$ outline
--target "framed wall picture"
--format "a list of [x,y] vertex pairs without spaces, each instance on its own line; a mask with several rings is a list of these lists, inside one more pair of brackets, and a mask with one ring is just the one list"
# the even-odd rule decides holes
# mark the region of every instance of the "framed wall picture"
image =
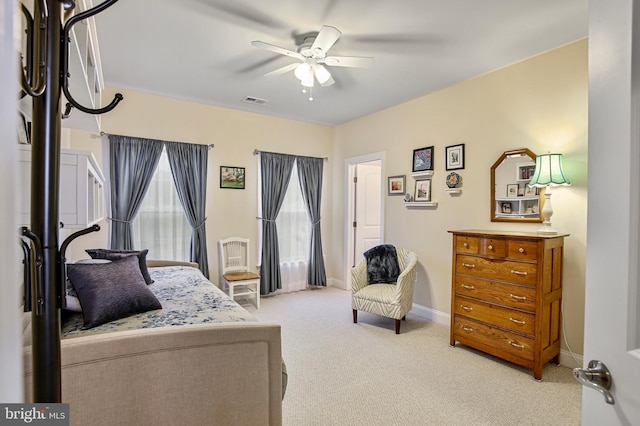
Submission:
[[451,170],[464,169],[464,155],[465,153],[464,148],[464,144],[457,144],[459,145],[446,146],[446,171]]
[[398,176],[392,176],[388,177],[388,195],[404,195],[405,191],[405,175],[400,175]]
[[241,189],[245,189],[245,167],[240,167],[220,166],[220,188]]
[[518,184],[508,184],[507,187],[506,193],[507,197],[517,197],[518,195]]
[[413,150],[413,154],[412,171],[415,172],[432,170],[434,169],[433,160],[434,147],[430,146]]
[[414,201],[419,202],[431,202],[431,179],[426,179],[424,180],[416,180],[415,185]]

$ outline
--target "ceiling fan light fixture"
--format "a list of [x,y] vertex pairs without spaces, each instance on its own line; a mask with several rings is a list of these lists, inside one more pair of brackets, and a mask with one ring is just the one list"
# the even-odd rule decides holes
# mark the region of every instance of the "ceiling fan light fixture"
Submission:
[[303,62],[305,63],[302,63],[295,69],[294,74],[299,80],[304,81],[309,79],[310,77],[313,78],[313,72],[311,68],[311,65],[307,62]]
[[323,85],[328,82],[331,78],[331,74],[329,72],[324,66],[316,64],[313,68],[313,72],[314,72],[316,78],[321,85]]
[[301,85],[304,87],[308,87],[310,88],[314,86],[314,78],[312,72],[309,76],[304,79],[301,80]]

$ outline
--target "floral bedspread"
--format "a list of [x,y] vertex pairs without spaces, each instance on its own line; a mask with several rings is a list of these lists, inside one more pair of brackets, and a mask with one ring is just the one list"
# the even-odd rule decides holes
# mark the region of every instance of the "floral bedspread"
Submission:
[[153,292],[162,305],[162,309],[156,310],[134,315],[86,330],[83,329],[83,318],[81,313],[74,313],[63,321],[62,338],[76,337],[108,332],[157,327],[207,323],[240,322],[252,322],[256,320],[252,315],[205,278],[199,270],[191,267],[183,266],[168,266],[166,267],[149,268],[151,278],[156,282],[149,285],[149,289]]

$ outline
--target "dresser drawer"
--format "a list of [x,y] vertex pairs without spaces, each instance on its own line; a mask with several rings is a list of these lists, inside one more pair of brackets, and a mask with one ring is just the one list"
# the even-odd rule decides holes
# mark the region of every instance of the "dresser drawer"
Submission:
[[486,256],[493,257],[497,257],[504,258],[506,254],[506,250],[507,244],[504,239],[482,238],[481,241],[481,247],[480,254]]
[[456,294],[483,300],[489,302],[496,303],[520,309],[534,312],[536,308],[535,299],[536,293],[534,288],[521,286],[478,279],[465,276],[456,275],[454,279]]
[[533,241],[519,240],[508,240],[508,246],[507,257],[514,259],[523,260],[537,261],[538,253],[538,246],[537,242]]
[[455,248],[457,253],[468,254],[479,254],[479,245],[480,239],[477,237],[455,236]]
[[455,316],[454,321],[454,335],[456,339],[462,342],[468,342],[471,346],[475,341],[481,345],[492,347],[515,356],[531,361],[534,361],[534,340],[471,320],[463,317]]
[[535,315],[475,300],[462,297],[455,297],[454,314],[459,315],[522,333],[533,335],[535,326]]
[[491,280],[497,280],[506,281],[529,286],[535,286],[537,279],[536,275],[537,269],[537,265],[532,263],[524,263],[513,261],[508,261],[497,259],[487,259],[479,257],[459,255],[456,258],[456,273],[470,275],[485,278]]

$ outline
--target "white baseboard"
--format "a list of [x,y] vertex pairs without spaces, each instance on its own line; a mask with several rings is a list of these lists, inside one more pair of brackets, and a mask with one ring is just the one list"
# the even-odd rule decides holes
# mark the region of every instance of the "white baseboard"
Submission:
[[450,324],[450,314],[432,309],[424,306],[413,303],[410,313],[426,319],[430,321],[449,326]]
[[327,281],[327,286],[329,287],[333,287],[338,288],[344,290],[348,290],[346,287],[346,283],[344,280],[340,280],[335,278],[328,278]]
[[583,355],[573,353],[573,357],[571,354],[572,353],[565,349],[561,349],[559,361],[560,365],[571,368],[582,368],[583,364]]

